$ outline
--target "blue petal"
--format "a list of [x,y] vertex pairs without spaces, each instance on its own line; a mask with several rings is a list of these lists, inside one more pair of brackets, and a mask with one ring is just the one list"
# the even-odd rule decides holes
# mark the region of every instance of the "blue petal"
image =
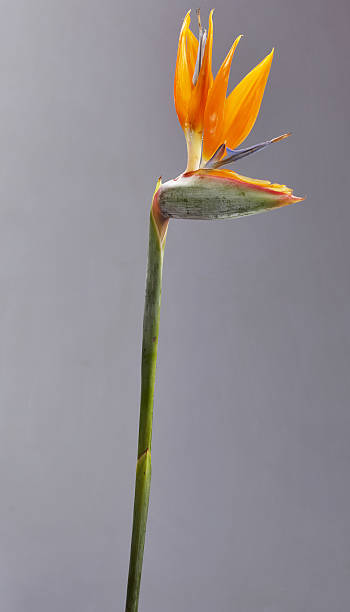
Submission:
[[[278,142],[290,136],[290,133],[286,133],[276,138],[263,142],[247,148],[239,149],[233,149],[226,148],[227,154],[226,158],[220,159],[215,159],[211,158],[208,163],[213,168],[218,168],[236,161],[254,153],[261,150],[267,146],[273,143]],[[218,153],[216,152],[213,157]]]

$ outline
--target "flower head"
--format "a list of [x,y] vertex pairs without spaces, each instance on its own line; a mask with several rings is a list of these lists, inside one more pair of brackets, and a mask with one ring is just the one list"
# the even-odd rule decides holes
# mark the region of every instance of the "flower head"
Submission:
[[187,171],[192,171],[205,166],[214,155],[216,165],[225,154],[235,149],[247,136],[255,123],[261,104],[273,57],[274,49],[254,68],[245,77],[227,97],[227,92],[230,69],[233,57],[241,35],[235,39],[214,80],[211,65],[213,35],[213,9],[210,13],[208,33],[202,26],[198,9],[197,14],[198,18],[199,34],[198,40],[189,28],[190,24],[190,11],[186,14],[180,33],[175,73],[174,92],[175,107],[188,144],[188,158]]
[[293,196],[292,191],[284,185],[272,184],[267,181],[260,181],[241,176],[231,170],[220,168],[288,137],[288,133],[247,148],[237,148],[249,134],[256,120],[261,104],[273,57],[274,49],[244,77],[227,97],[227,92],[230,69],[234,54],[241,37],[235,39],[214,80],[212,73],[213,9],[210,13],[208,30],[202,27],[199,11],[197,9],[198,29],[198,39],[190,29],[190,10],[186,15],[180,32],[175,72],[174,91],[175,108],[187,141],[187,170],[179,177],[160,186],[154,201],[154,210],[163,217],[212,218],[234,217],[254,213],[299,201],[303,199]]

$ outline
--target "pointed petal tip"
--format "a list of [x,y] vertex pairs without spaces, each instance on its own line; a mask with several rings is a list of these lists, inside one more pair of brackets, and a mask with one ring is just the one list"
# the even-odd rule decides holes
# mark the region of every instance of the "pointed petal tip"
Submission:
[[274,46],[271,50],[260,63],[262,66],[268,65],[270,69],[271,66],[275,51],[275,50]]
[[224,61],[225,62],[229,59],[233,60],[232,59],[233,55],[238,45],[238,44],[243,36],[242,34],[235,38],[232,44],[228,54]]
[[208,24],[209,22],[209,30],[213,28],[213,16],[215,9],[211,9],[209,15]]
[[285,139],[292,135],[292,132],[288,132],[270,140],[271,143],[275,143],[280,142],[280,141]]
[[191,8],[186,14],[183,21],[182,28],[183,29],[185,25],[189,25],[190,21]]
[[293,203],[299,203],[305,200],[306,198],[306,196],[301,197],[295,196],[293,195],[292,197]]
[[270,67],[274,56],[275,48],[273,47],[268,55],[263,59],[261,63],[266,63],[270,65]]
[[305,197],[301,197],[295,196],[292,194],[290,194],[282,199],[277,207],[281,207],[286,206],[292,204],[297,204],[305,200]]
[[209,31],[213,29],[213,16],[215,9],[211,9],[209,15],[208,21],[209,25]]

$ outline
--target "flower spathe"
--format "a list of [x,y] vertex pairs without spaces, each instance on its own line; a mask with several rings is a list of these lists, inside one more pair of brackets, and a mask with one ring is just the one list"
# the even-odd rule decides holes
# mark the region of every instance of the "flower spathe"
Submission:
[[[251,131],[259,112],[273,57],[274,49],[243,78],[228,96],[227,91],[231,64],[241,35],[236,38],[214,79],[212,73],[213,9],[209,15],[208,32],[203,27],[197,10],[199,33],[198,39],[190,29],[190,10],[185,16],[179,36],[174,85],[174,96],[175,108],[186,138],[187,148],[187,166],[185,172],[176,179],[163,184],[157,197],[154,201],[154,211],[160,220],[162,215],[168,218],[181,215],[174,213],[174,201],[190,202],[201,194],[202,201],[207,200],[206,193],[220,206],[220,199],[223,195],[223,185],[226,201],[232,199],[232,206],[227,208],[227,216],[238,216],[297,202],[303,199],[293,196],[292,191],[285,186],[247,178],[227,169],[221,170],[222,166],[226,165],[287,137],[289,133],[244,149],[237,149]],[[217,217],[200,216],[200,206],[195,216],[186,218],[221,218]],[[179,205],[176,210],[185,210],[186,206]]]

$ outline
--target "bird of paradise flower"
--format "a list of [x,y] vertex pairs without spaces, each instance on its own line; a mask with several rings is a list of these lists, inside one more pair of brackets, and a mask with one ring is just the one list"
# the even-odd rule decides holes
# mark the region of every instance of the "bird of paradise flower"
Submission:
[[149,244],[142,346],[140,418],[132,538],[126,608],[126,612],[137,612],[140,586],[151,477],[151,449],[154,389],[159,323],[163,257],[169,218],[192,219],[216,219],[233,218],[248,215],[298,202],[303,199],[293,195],[292,190],[283,185],[273,184],[268,181],[247,178],[223,167],[286,138],[288,133],[247,148],[237,148],[249,134],[256,120],[261,104],[273,57],[274,49],[254,68],[243,79],[227,97],[227,90],[231,63],[241,36],[236,37],[214,80],[212,72],[213,11],[210,12],[208,30],[202,28],[199,9],[197,13],[199,34],[197,38],[190,29],[190,10],[185,16],[179,38],[175,73],[174,92],[175,108],[186,138],[187,148],[187,167],[181,175],[163,184],[158,180],[152,203],[150,215]]

